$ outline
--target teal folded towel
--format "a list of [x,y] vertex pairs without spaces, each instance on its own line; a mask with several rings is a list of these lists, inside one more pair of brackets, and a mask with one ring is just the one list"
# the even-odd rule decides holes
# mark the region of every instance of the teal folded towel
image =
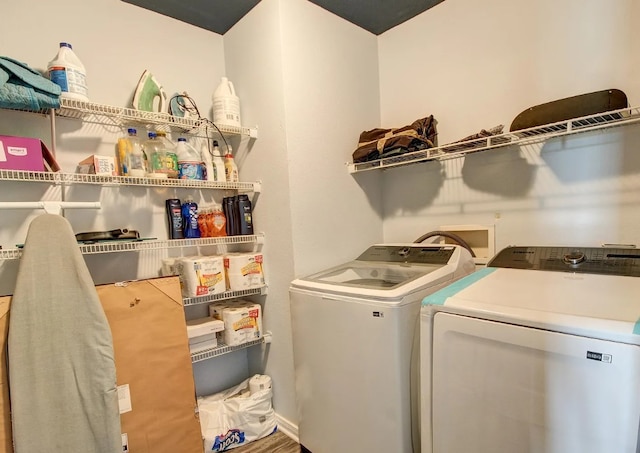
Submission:
[[10,58],[0,56],[0,108],[20,109],[37,111],[52,108],[59,108],[60,104],[59,98],[61,91],[60,87],[25,64]]

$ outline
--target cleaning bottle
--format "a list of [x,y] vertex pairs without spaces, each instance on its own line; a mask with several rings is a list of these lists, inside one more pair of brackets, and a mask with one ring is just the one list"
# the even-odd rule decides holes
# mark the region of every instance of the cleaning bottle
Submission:
[[126,148],[124,167],[127,167],[123,175],[134,177],[144,177],[146,174],[146,159],[140,142],[137,137],[137,132],[135,128],[128,128],[128,136],[125,142]]
[[218,182],[226,182],[226,176],[225,163],[219,148],[218,142],[214,140],[213,142],[212,159],[212,163],[214,171],[215,176],[214,180]]
[[238,173],[238,169],[231,152],[231,148],[229,145],[229,152],[225,156],[225,162],[224,160],[226,181],[229,182],[238,182],[239,180]]
[[156,131],[156,135],[162,146],[165,152],[165,165],[167,172],[167,176],[170,178],[178,178],[179,174],[178,160],[177,157],[176,145],[172,141],[167,138],[166,132],[162,131]]
[[128,155],[131,151],[132,143],[132,139],[136,139],[137,131],[130,127],[127,131],[127,135],[118,139],[117,146],[117,150],[116,154],[117,160],[118,174],[121,176],[129,176]]
[[240,114],[240,102],[238,97],[235,92],[233,84],[226,77],[222,77],[221,82],[213,93],[213,119],[214,123],[227,125],[241,127]]
[[226,229],[226,218],[224,214],[220,205],[216,204],[212,209],[211,215],[208,219],[208,230],[213,237],[222,237],[227,236]]
[[199,209],[198,216],[198,226],[200,233],[200,237],[212,237],[211,233],[209,230],[209,219],[211,216],[211,209],[206,207]]
[[187,142],[186,138],[180,137],[176,148],[176,152],[178,161],[179,173],[179,178],[183,179],[204,180],[204,167],[200,153]]
[[204,166],[204,179],[211,181],[215,181],[216,179],[215,170],[213,165],[212,156],[211,152],[208,145],[208,139],[205,139],[201,147],[201,154]]
[[47,70],[50,80],[61,87],[62,92],[61,97],[83,101],[88,101],[88,92],[86,80],[86,71],[84,66],[72,49],[71,43],[61,42],[58,52],[55,58],[48,63]]
[[145,152],[149,160],[149,176],[155,178],[159,178],[163,179],[168,177],[168,172],[165,167],[165,164],[167,160],[166,152],[163,148],[160,141],[158,140],[155,132],[148,132],[148,139],[143,144]]
[[194,202],[192,197],[188,196],[182,206],[183,230],[184,238],[188,239],[191,238],[200,238],[200,232],[198,222],[198,205]]

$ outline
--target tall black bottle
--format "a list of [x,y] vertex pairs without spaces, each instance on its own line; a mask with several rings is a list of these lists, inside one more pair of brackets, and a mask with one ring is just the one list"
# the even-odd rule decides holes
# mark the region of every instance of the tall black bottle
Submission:
[[226,219],[226,230],[227,236],[233,236],[239,234],[237,224],[236,204],[234,201],[234,197],[224,197],[222,205],[223,209]]
[[252,219],[252,205],[247,194],[241,194],[234,197],[236,198],[237,216],[238,234],[243,235],[253,235],[254,233]]

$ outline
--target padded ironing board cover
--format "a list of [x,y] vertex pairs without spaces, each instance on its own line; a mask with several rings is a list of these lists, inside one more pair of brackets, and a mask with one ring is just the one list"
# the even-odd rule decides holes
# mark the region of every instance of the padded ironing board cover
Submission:
[[70,225],[66,219],[57,215],[45,214],[34,219],[30,224],[20,264],[10,313],[8,343],[9,383],[15,453],[33,453],[43,451],[59,453],[113,453],[122,451],[115,364],[111,332],[88,269],[80,252]]

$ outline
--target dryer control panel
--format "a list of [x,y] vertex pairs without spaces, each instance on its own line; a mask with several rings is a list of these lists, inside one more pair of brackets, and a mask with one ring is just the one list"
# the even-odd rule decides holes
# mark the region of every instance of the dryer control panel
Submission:
[[581,247],[561,247],[511,246],[500,251],[486,266],[490,267],[524,269],[566,272],[640,277],[640,250],[635,248]]

